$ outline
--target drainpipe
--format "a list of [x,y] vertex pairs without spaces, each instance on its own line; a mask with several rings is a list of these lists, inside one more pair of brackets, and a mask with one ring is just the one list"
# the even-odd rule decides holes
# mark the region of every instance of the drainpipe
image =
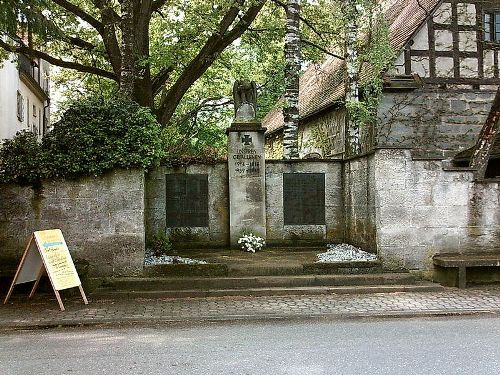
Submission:
[[43,128],[43,132],[42,137],[45,135],[48,130],[48,118],[47,114],[50,104],[50,99],[49,97],[46,101],[46,105],[44,105],[43,110],[43,125],[42,123]]

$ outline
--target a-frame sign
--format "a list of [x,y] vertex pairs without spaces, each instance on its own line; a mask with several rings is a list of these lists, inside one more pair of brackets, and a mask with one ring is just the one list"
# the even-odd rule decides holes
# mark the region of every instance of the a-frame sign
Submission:
[[46,272],[48,276],[60,307],[61,311],[65,310],[59,291],[70,288],[79,287],[84,303],[88,305],[88,301],[84,292],[77,272],[63,236],[61,230],[57,229],[34,232],[30,237],[5,300],[4,305],[9,299],[15,285],[35,281],[29,297],[32,297],[44,272]]

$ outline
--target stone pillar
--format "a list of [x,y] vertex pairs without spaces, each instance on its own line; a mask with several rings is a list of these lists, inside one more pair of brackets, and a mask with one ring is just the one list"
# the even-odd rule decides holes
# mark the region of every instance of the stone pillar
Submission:
[[231,247],[239,247],[237,241],[244,232],[250,232],[265,239],[266,235],[265,190],[265,156],[264,145],[265,139],[264,134],[266,129],[261,127],[260,122],[246,122],[242,123],[234,122],[231,127],[227,129],[228,137],[228,160],[229,182],[230,220],[230,241]]

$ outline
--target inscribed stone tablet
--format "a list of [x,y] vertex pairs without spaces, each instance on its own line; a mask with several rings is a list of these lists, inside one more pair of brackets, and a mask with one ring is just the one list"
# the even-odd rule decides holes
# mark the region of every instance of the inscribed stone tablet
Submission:
[[208,227],[208,175],[204,174],[166,174],[166,223],[167,227]]
[[283,173],[283,193],[284,225],[321,225],[325,224],[325,175],[322,173]]

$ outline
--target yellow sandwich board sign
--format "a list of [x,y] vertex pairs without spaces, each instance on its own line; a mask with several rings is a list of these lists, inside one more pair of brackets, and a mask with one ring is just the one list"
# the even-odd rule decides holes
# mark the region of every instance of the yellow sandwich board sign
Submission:
[[64,307],[59,292],[61,290],[78,287],[85,304],[89,304],[84,292],[77,272],[63,236],[61,230],[57,229],[34,232],[29,239],[11,286],[5,299],[4,304],[8,301],[15,285],[35,281],[35,283],[29,296],[32,297],[45,270],[48,276],[59,304],[62,311],[64,311]]

